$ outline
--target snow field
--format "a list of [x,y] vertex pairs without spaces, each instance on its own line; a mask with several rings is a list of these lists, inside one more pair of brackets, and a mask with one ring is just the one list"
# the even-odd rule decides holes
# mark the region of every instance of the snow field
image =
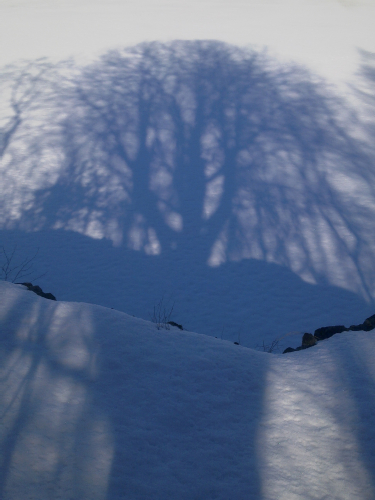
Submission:
[[[340,333],[309,350],[281,356],[248,349],[284,336],[282,348],[299,345],[301,334],[327,324],[356,324],[374,313],[374,99],[374,6],[370,0],[325,1],[159,0],[94,0],[0,0],[0,155],[0,244],[22,260],[41,248],[35,260],[37,273],[49,273],[38,283],[62,302],[45,301],[19,286],[0,282],[0,498],[6,500],[181,500],[371,500],[375,499],[374,362],[374,332]],[[146,319],[161,297],[174,306],[173,320],[200,334],[175,329],[159,330]],[[175,43],[134,46],[153,40]]]
[[85,498],[90,499],[245,499],[372,499],[374,495],[374,406],[375,350],[372,332],[345,333],[320,343],[312,349],[287,355],[270,355],[207,336],[178,330],[157,330],[154,324],[116,311],[89,304],[47,301],[17,285],[0,282],[1,304],[1,382],[2,496],[4,500]]

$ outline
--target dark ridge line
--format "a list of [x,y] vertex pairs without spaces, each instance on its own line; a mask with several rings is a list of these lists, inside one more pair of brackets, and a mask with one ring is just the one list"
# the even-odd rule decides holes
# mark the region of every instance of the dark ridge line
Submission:
[[365,332],[373,330],[375,327],[375,314],[365,320],[362,324],[356,325],[351,325],[348,329],[344,325],[321,327],[315,330],[314,334],[308,333],[304,333],[302,340],[302,345],[296,348],[289,347],[284,350],[283,354],[296,351],[303,350],[307,348],[312,347],[319,341],[327,339],[338,333],[350,331],[365,331]]

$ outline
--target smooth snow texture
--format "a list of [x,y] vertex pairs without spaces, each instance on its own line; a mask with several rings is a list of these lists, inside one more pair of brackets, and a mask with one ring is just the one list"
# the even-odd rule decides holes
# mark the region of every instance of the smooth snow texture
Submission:
[[[2,154],[0,166],[1,242],[9,253],[17,246],[14,264],[39,250],[31,280],[48,271],[37,283],[61,299],[98,303],[150,320],[154,305],[163,299],[168,311],[173,305],[173,320],[192,330],[253,346],[296,331],[302,333],[332,323],[356,324],[373,313],[375,293],[375,235],[373,228],[375,213],[373,126],[361,118],[346,100],[337,96],[330,84],[298,65],[285,64],[261,51],[244,49],[218,41],[177,41],[166,44],[155,42],[104,54],[102,58],[83,67],[70,60],[56,65],[45,59],[6,67],[0,83],[4,98]],[[363,53],[362,78],[370,92],[354,91],[369,113],[373,108],[373,56]]]
[[[283,337],[281,348],[299,345],[302,332],[333,324],[356,325],[375,312],[374,67],[374,7],[371,1],[326,1],[120,0],[0,0],[0,242],[16,266],[33,256],[31,274],[21,279],[36,283],[65,303],[44,300],[18,286],[0,282],[1,460],[0,497],[6,500],[88,499],[277,500],[374,499],[374,349],[372,333],[343,333],[304,352],[272,356],[248,348]],[[200,333],[158,330],[148,320],[158,306],[186,329]]]
[[102,304],[149,320],[159,300],[185,328],[253,347],[289,334],[287,344],[298,345],[300,334],[331,323],[358,323],[374,312],[375,246],[373,226],[375,215],[374,172],[374,6],[370,0],[292,1],[154,0],[0,0],[0,242],[10,254],[17,245],[14,265],[36,253],[34,272],[28,278],[62,299]]
[[1,428],[1,496],[2,500],[57,499],[139,500],[148,499],[316,500],[326,498],[334,500],[372,500],[375,495],[375,425],[375,351],[374,332],[353,332],[339,334],[311,349],[286,355],[270,355],[207,336],[175,329],[157,330],[156,325],[107,308],[81,303],[55,302],[40,298],[20,285],[0,282]]

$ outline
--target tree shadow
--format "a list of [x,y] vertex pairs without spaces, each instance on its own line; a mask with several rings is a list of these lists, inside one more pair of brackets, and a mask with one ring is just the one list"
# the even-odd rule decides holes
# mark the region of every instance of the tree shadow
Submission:
[[358,71],[359,80],[357,80],[357,85],[352,87],[363,108],[363,124],[362,128],[365,134],[368,138],[368,146],[373,154],[374,147],[375,127],[374,119],[375,97],[375,54],[364,50],[359,50],[359,54],[361,59],[361,65]]
[[374,332],[366,333],[360,332],[355,339],[346,339],[346,342],[351,343],[352,349],[341,350],[339,346],[332,356],[333,371],[328,366],[324,368],[327,372],[327,379],[331,378],[334,371],[334,383],[336,378],[340,380],[342,385],[342,401],[338,401],[333,413],[337,422],[341,422],[342,428],[354,434],[357,446],[356,454],[359,456],[363,470],[367,476],[367,480],[373,491],[375,490],[374,451],[373,444],[375,440],[375,430],[372,424],[375,406],[375,377],[371,352],[373,338],[369,338]]
[[[5,176],[3,227],[36,230],[43,228],[72,230],[94,238],[108,238],[115,244],[150,255],[168,255],[176,248],[182,260],[204,262],[213,267],[232,261],[253,258],[286,266],[306,281],[317,284],[325,282],[351,290],[368,300],[373,298],[372,236],[368,229],[374,213],[373,155],[362,141],[351,136],[347,130],[354,118],[349,108],[321,81],[297,66],[281,66],[264,54],[217,42],[198,42],[146,43],[129,50],[110,52],[94,64],[78,69],[71,61],[52,68],[41,62],[32,69],[38,76],[29,82],[23,95],[17,82],[12,98],[14,113],[4,136]],[[27,181],[20,185],[15,173],[21,170]],[[19,128],[11,126],[15,119]]]
[[[312,324],[317,314],[329,322],[358,323],[373,312],[374,286],[374,152],[365,139],[353,136],[348,129],[357,123],[353,111],[324,83],[301,67],[280,65],[265,54],[212,41],[148,43],[127,50],[110,52],[95,63],[80,69],[71,60],[54,66],[42,60],[22,68],[8,68],[3,81],[9,90],[10,111],[1,134],[1,236],[5,243],[18,242],[20,246],[42,247],[38,258],[50,269],[48,287],[59,299],[92,301],[145,317],[165,292],[176,302],[176,319],[189,329],[220,336],[225,328],[224,338],[252,346],[254,337],[283,334],[292,329],[311,331],[322,324]],[[120,411],[108,414],[115,433],[116,454],[109,492],[129,463]],[[254,497],[261,497],[261,483],[254,468]],[[86,425],[83,417],[77,417],[76,441]],[[118,395],[115,388],[107,394],[113,409]],[[249,428],[247,445],[254,446],[254,428]],[[111,363],[109,351],[104,353],[104,362]],[[56,473],[63,474],[64,466],[58,465]],[[77,375],[68,370],[78,387]],[[101,391],[94,395],[100,405]],[[154,400],[149,408],[158,408]]]
[[[2,238],[5,243],[24,241],[24,246],[43,247],[40,261],[50,262],[49,287],[60,297],[99,303],[147,318],[155,302],[168,293],[177,297],[176,313],[189,328],[215,335],[236,316],[232,330],[254,331],[254,335],[266,335],[270,327],[260,328],[259,312],[267,324],[268,310],[298,311],[303,301],[315,304],[312,312],[306,312],[301,324],[286,319],[282,331],[309,329],[310,318],[323,309],[343,309],[342,321],[332,312],[331,321],[355,323],[372,312],[374,293],[374,235],[372,228],[375,214],[373,166],[374,152],[367,141],[348,132],[359,123],[352,109],[325,83],[301,67],[280,64],[263,53],[213,41],[175,42],[167,43],[145,43],[129,49],[109,52],[95,63],[79,68],[70,60],[54,66],[44,60],[5,70],[3,81],[9,88],[10,113],[3,132]],[[74,291],[66,279],[80,275],[82,281]],[[101,290],[96,293],[84,285],[90,281]],[[260,288],[264,301],[258,301]]]
[[43,230],[31,233],[13,230],[2,232],[3,238],[11,245],[17,241],[19,250],[35,249],[42,241],[47,243],[41,247],[35,262],[36,272],[47,271],[47,275],[39,281],[43,290],[52,292],[59,300],[99,304],[151,321],[154,306],[163,298],[167,308],[173,307],[172,320],[183,325],[184,329],[240,343],[244,346],[254,348],[264,341],[268,343],[291,332],[296,333],[280,341],[281,348],[300,346],[302,334],[330,324],[356,325],[373,314],[373,306],[353,292],[325,283],[317,285],[307,283],[286,267],[254,259],[244,259],[238,262],[229,261],[217,267],[211,267],[200,261],[183,260],[178,250],[167,255],[149,256],[120,247],[115,247],[106,239],[93,239],[73,231],[53,230]]
[[253,362],[244,366],[244,359],[248,360],[248,350],[203,336],[178,332],[178,336],[156,330],[153,324],[142,324],[116,311],[82,304],[47,301],[9,284],[2,307],[1,329],[5,334],[0,345],[1,363],[1,465],[0,485],[1,499],[22,498],[32,495],[44,500],[66,496],[72,499],[87,498],[99,500],[117,498],[119,494],[131,498],[157,497],[162,493],[172,497],[178,494],[179,498],[226,498],[235,491],[236,498],[259,498],[262,490],[258,478],[255,442],[266,362],[257,352],[250,356]]
[[[105,498],[111,458],[111,443],[110,428],[101,410],[92,406],[92,385],[97,369],[95,365],[98,352],[89,312],[73,305],[68,306],[37,297],[31,291],[21,291],[12,284],[3,297],[1,324],[2,336],[0,344],[1,368],[0,372],[1,382],[0,407],[1,419],[0,498],[21,498],[30,495],[43,499],[57,498],[61,489],[71,498]],[[90,477],[93,468],[102,473],[101,477]]]
[[272,356],[268,367],[264,395],[262,423],[260,430],[260,438],[263,445],[258,457],[266,472],[261,473],[264,487],[263,494],[265,498],[277,498],[282,491],[292,492],[299,498],[311,499],[316,498],[373,498],[375,486],[373,440],[374,379],[373,360],[374,353],[372,333],[358,332],[346,332],[321,342],[313,348],[282,356]]

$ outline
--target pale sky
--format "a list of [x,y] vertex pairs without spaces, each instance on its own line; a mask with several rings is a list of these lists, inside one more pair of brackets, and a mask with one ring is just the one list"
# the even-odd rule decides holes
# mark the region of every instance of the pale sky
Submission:
[[359,60],[358,48],[375,53],[375,0],[261,0],[163,0],[159,1],[143,0],[0,0],[0,66],[21,59],[47,57],[57,60],[73,56],[91,58],[112,48],[128,46],[147,40],[202,39],[216,39],[239,45],[253,45],[257,47],[267,47],[269,51],[284,59],[301,63],[325,77],[338,83],[349,80],[358,68]]

